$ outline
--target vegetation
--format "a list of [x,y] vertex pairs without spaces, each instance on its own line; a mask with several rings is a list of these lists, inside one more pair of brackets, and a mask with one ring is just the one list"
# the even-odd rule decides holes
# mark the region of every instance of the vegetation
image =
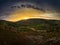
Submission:
[[[31,19],[27,20],[24,20],[16,22],[10,22],[2,20],[0,20],[0,45],[51,45],[49,44],[54,45],[60,45],[60,20],[50,20],[36,19]],[[42,42],[43,42],[43,43],[42,44]]]

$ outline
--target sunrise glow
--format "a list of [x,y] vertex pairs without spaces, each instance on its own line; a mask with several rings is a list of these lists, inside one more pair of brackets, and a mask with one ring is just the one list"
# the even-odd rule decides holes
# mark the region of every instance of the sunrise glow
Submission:
[[35,9],[29,8],[25,8],[18,10],[12,13],[6,20],[14,22],[21,20],[25,20],[31,18],[38,17],[39,14],[40,16],[43,12]]
[[58,19],[53,16],[55,14],[51,13],[46,13],[42,11],[30,8],[22,8],[24,9],[20,9],[15,11],[11,14],[10,15],[9,17],[5,18],[5,20],[14,22],[22,20],[25,20],[33,18],[38,18],[41,19],[39,18],[44,19]]

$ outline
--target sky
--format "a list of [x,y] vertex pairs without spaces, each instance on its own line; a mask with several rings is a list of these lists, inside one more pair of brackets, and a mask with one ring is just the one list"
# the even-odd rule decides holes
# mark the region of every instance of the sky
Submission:
[[39,18],[49,19],[53,19],[57,20],[55,19],[60,20],[60,0],[0,0],[0,20],[5,20],[12,21],[16,21],[24,19],[35,18]]

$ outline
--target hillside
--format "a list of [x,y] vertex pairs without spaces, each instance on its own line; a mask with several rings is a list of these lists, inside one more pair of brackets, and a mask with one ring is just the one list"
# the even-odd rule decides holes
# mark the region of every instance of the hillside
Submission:
[[54,31],[58,31],[59,33],[60,29],[60,20],[50,20],[38,19],[31,19],[27,20],[23,20],[16,22],[10,22],[2,20],[0,20],[0,25],[7,26],[7,28],[11,27],[12,28],[13,27],[18,30],[23,30],[20,28],[26,28],[24,30],[28,29],[27,32],[30,28],[34,28],[36,30],[41,30]]
[[[0,20],[0,45],[51,45],[49,44],[54,45],[60,45],[60,20],[51,20],[37,19],[31,19],[27,20],[23,20],[16,22],[11,22],[3,20]],[[43,43],[42,44],[42,42],[43,42]]]
[[23,26],[27,27],[34,28],[38,30],[51,30],[49,31],[53,30],[52,31],[56,30],[56,31],[60,30],[60,21],[58,20],[50,20],[38,19],[28,19],[30,20],[20,21],[16,22],[17,27]]

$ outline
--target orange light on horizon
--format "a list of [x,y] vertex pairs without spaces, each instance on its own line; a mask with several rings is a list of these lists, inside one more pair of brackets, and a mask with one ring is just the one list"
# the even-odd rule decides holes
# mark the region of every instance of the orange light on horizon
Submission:
[[19,10],[18,10],[14,12],[6,19],[4,20],[15,22],[20,20],[24,20],[28,19],[32,17],[38,17],[38,15],[42,15],[40,14],[44,12],[34,9],[30,8],[24,8]]
[[46,13],[42,11],[31,8],[22,8],[24,9],[17,10],[12,13],[8,18],[5,18],[5,20],[9,21],[14,22],[22,20],[25,20],[33,18],[38,18],[41,19],[39,18],[44,19],[59,19],[53,16],[55,14],[51,13]]

